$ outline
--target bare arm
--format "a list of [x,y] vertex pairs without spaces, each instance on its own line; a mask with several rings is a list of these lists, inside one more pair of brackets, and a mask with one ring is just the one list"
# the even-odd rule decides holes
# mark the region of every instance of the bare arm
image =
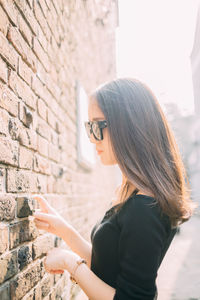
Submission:
[[90,270],[85,264],[81,264],[76,271],[75,275],[75,279],[81,288],[84,292],[89,298],[91,300],[113,300],[115,293],[116,290],[112,287],[106,283],[97,276],[96,277],[95,273]]
[[83,238],[73,226],[69,223],[59,214],[55,210],[42,195],[34,195],[34,199],[38,201],[40,205],[41,211],[39,212],[37,211],[33,214],[35,219],[35,223],[39,230],[40,229],[45,230],[58,236],[62,238],[72,250],[87,261],[87,265],[90,267],[91,263],[91,259],[92,245]]
[[84,239],[74,227],[68,224],[64,226],[62,232],[62,237],[63,239],[70,248],[81,257],[85,259],[89,268],[91,267],[91,259],[92,247],[91,243],[90,243]]
[[[64,257],[64,268],[68,270],[74,277],[76,281],[85,294],[89,297],[90,300],[113,300],[116,290],[111,286],[106,283],[101,279],[92,271],[88,267],[87,265],[83,263],[79,265],[75,272],[75,275],[73,272],[74,269],[76,264],[77,258],[73,253],[68,251],[64,251],[64,255],[61,256]],[[52,255],[55,257],[56,253]],[[59,259],[59,261],[61,260],[63,259]]]

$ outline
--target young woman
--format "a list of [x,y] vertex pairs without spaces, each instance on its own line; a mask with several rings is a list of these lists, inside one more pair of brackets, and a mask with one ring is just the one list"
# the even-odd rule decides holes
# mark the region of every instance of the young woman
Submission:
[[76,281],[90,300],[148,300],[157,299],[156,277],[158,269],[175,234],[178,225],[189,219],[192,213],[192,204],[190,198],[187,177],[173,134],[158,102],[148,87],[136,79],[122,78],[103,84],[91,94],[89,102],[89,121],[85,123],[86,129],[91,142],[95,144],[102,163],[106,165],[118,164],[123,176],[123,181],[117,192],[117,199],[91,231],[91,244],[83,239],[78,232],[53,209],[43,197],[35,196],[41,206],[41,212],[35,214],[35,221],[38,228],[47,230],[63,238],[72,251],[55,248],[48,253],[45,263],[46,271],[53,273],[59,273],[66,269]]

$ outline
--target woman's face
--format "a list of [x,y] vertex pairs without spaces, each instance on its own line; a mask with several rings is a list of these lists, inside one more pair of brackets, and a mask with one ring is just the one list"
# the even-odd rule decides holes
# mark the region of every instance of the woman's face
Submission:
[[[94,138],[93,134],[90,135],[90,142],[95,144],[97,153],[99,155],[101,160],[102,164],[107,165],[112,165],[117,164],[111,145],[110,137],[109,134],[108,129],[107,127],[103,129],[103,140],[99,141]],[[97,102],[95,98],[90,98],[89,101],[88,113],[89,121],[95,121],[105,120],[104,114],[103,113],[100,109]],[[98,153],[98,151],[103,151],[101,152]]]

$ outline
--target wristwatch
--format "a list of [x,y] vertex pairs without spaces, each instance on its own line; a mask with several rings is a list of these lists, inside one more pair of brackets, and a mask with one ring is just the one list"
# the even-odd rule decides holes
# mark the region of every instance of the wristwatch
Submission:
[[77,265],[75,266],[74,270],[70,276],[70,280],[74,283],[77,284],[77,283],[74,277],[75,275],[75,273],[77,269],[80,264],[85,263],[86,265],[86,261],[83,259],[81,258],[76,261]]

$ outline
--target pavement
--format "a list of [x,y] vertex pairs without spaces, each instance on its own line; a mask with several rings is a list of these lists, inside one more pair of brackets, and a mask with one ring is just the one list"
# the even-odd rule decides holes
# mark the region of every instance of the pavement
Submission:
[[158,300],[200,300],[200,216],[195,215],[188,221],[181,225],[180,233],[175,236],[161,265],[158,274],[157,282],[158,292]]

